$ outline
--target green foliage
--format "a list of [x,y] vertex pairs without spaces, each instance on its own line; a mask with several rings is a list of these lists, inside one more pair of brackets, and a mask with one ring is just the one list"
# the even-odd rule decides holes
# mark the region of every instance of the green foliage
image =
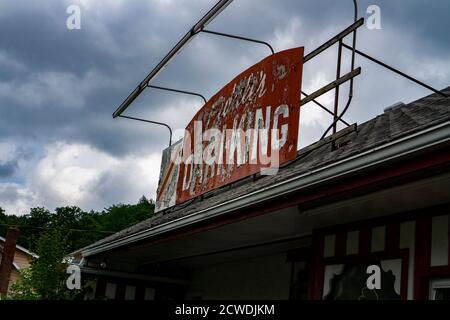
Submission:
[[6,233],[8,221],[8,216],[6,215],[4,210],[0,207],[0,236],[4,236]]
[[86,212],[77,207],[57,207],[53,213],[44,208],[32,208],[28,214],[21,216],[6,215],[0,207],[0,226],[2,233],[6,233],[6,225],[18,225],[20,232],[18,243],[36,253],[40,257],[32,261],[30,269],[21,270],[19,280],[12,285],[10,298],[14,299],[31,300],[49,299],[47,300],[74,299],[79,292],[67,290],[65,282],[68,276],[66,272],[66,265],[63,259],[71,252],[88,245],[110,234],[131,226],[152,216],[154,211],[154,202],[143,197],[134,205],[114,205],[99,212],[94,211]]
[[[23,246],[33,251],[35,250],[35,246],[41,234],[45,229],[49,227],[53,217],[51,212],[44,208],[39,207],[31,209],[29,214],[22,216],[18,217],[18,221],[16,221],[17,226],[18,225],[21,231],[19,235],[18,242]],[[20,227],[24,226],[24,228],[20,228]]]
[[102,228],[102,231],[117,231],[133,225],[150,217],[153,213],[154,206],[153,202],[149,201],[143,196],[136,205],[126,205],[122,204],[118,205],[114,205],[104,210],[102,214],[97,218]]
[[37,243],[36,248],[36,252],[39,258],[33,260],[30,268],[21,274],[20,278],[11,288],[12,293],[11,296],[16,299],[45,299],[52,300],[69,299],[74,296],[74,293],[68,290],[65,284],[66,276],[66,265],[63,258],[68,254],[68,237],[64,230],[60,227],[56,227],[42,234]]
[[133,225],[152,216],[154,212],[154,204],[152,200],[148,200],[143,196],[137,204],[131,205],[122,204],[114,205],[99,212],[95,211],[86,212],[75,206],[71,206],[56,208],[54,213],[42,207],[32,208],[28,214],[18,216],[6,214],[2,208],[0,208],[0,237],[6,234],[7,225],[17,225],[20,230],[18,244],[34,252],[37,250],[37,244],[40,237],[47,231],[56,227],[63,231],[67,238],[68,251],[71,252],[90,244],[113,233]]
[[32,274],[30,269],[21,269],[19,279],[13,283],[10,289],[10,294],[9,299],[20,300],[38,300],[39,296],[35,290],[33,289]]
[[65,281],[66,276],[65,271],[64,257],[68,254],[67,235],[63,229],[56,227],[55,229],[45,233],[41,236],[37,244],[36,254],[40,257],[33,262],[31,268],[32,280],[35,288],[40,297],[48,299],[55,299],[65,296]]
[[152,200],[148,200],[143,196],[136,205],[114,205],[99,212],[94,211],[86,212],[77,207],[58,207],[53,213],[44,208],[32,208],[29,214],[18,216],[7,215],[0,207],[0,229],[5,235],[7,225],[18,225],[20,232],[18,243],[36,253],[40,257],[33,260],[30,268],[21,271],[19,280],[11,286],[11,298],[31,300],[40,299],[58,300],[75,298],[78,292],[67,290],[65,282],[68,276],[66,272],[66,265],[63,259],[70,253],[92,243],[112,233],[133,225],[152,216],[154,212],[154,204]]

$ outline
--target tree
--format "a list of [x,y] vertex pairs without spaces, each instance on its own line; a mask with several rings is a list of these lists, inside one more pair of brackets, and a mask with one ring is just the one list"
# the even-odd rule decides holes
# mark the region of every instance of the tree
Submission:
[[36,252],[39,257],[32,261],[30,268],[24,272],[22,272],[18,281],[12,285],[11,292],[11,296],[15,299],[46,299],[50,300],[71,299],[75,293],[68,290],[65,283],[67,277],[66,270],[66,266],[64,259],[68,252],[67,236],[63,229],[57,227],[42,234],[37,243]]
[[154,215],[154,201],[142,196],[136,205],[114,205],[99,212],[94,211],[86,212],[75,206],[59,207],[53,213],[44,208],[32,208],[29,214],[21,216],[6,215],[0,207],[0,225],[18,225],[21,231],[17,243],[34,251],[40,257],[33,261],[30,268],[22,271],[18,281],[11,286],[12,298],[17,299],[72,299],[79,293],[66,289],[65,280],[67,279],[65,257],[72,252],[90,244],[106,236],[111,232],[116,232],[140,222]]
[[114,205],[104,210],[99,216],[99,220],[101,227],[101,231],[112,231],[116,232],[140,222],[149,218],[154,214],[154,202],[147,200],[145,196],[144,196],[139,200],[138,204],[132,205],[126,205],[122,204],[118,205]]
[[4,236],[6,233],[8,222],[8,216],[6,215],[4,210],[0,207],[0,236]]
[[52,213],[48,210],[41,207],[31,208],[29,214],[23,216],[17,217],[17,221],[15,223],[11,220],[15,217],[10,215],[10,224],[16,224],[21,231],[19,235],[18,242],[23,246],[33,251],[35,250],[35,246],[42,233],[49,227],[53,217]]

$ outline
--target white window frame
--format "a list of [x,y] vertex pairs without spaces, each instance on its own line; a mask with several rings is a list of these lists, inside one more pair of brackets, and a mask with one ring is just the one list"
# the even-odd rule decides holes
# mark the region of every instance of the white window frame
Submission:
[[444,278],[440,279],[434,279],[430,280],[429,299],[431,300],[435,300],[436,294],[436,289],[439,289],[446,288],[450,289],[450,278]]

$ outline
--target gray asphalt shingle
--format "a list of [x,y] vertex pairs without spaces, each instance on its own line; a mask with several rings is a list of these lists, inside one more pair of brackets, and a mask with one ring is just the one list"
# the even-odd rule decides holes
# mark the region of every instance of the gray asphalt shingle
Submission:
[[[337,145],[343,145],[333,152],[330,144],[326,144],[307,152],[311,146],[298,150],[298,160],[280,169],[277,175],[260,177],[257,181],[250,177],[206,194],[202,199],[197,199],[192,202],[175,206],[127,229],[123,230],[86,247],[91,248],[111,241],[116,240],[178,218],[192,214],[198,211],[240,196],[320,167],[397,139],[450,119],[450,98],[443,97],[437,94],[433,94],[411,103],[388,110],[374,118],[358,126],[357,130],[346,135],[336,140]],[[450,95],[450,86],[442,91]]]

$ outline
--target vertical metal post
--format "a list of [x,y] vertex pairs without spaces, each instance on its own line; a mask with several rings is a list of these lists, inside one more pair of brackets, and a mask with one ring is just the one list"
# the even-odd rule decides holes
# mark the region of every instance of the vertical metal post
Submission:
[[[322,136],[320,140],[324,139],[330,129],[334,128],[334,126],[343,116],[345,114],[351,103],[353,98],[353,78],[351,78],[350,81],[350,85],[348,99],[346,104],[342,111],[339,115],[327,129]],[[351,68],[352,72],[354,70],[356,51],[356,41],[357,31],[356,28],[353,32],[353,40],[352,51],[351,64]],[[355,23],[357,21],[358,11],[358,5],[357,0],[353,0],[354,8],[354,19]],[[342,41],[339,46],[342,47]]]
[[[333,111],[333,129],[332,133],[335,134],[337,131],[338,108],[339,106],[339,86],[337,86],[335,90],[334,113]],[[342,40],[339,41],[338,49],[337,64],[336,75],[336,79],[337,81],[340,77],[341,72],[342,52]]]

